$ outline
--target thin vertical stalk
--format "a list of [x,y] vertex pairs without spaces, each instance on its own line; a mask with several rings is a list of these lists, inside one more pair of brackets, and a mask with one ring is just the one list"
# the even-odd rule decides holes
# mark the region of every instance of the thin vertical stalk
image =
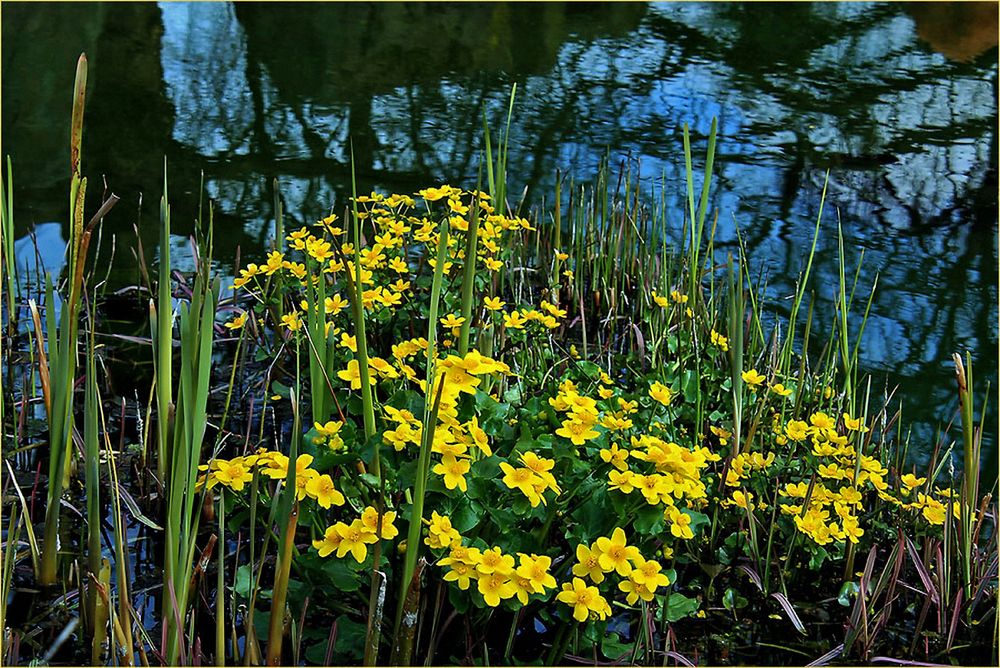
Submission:
[[[353,142],[351,148],[351,163],[354,247],[355,297],[352,301],[360,379],[364,426],[366,442],[370,442],[376,432],[372,394],[372,387],[368,362],[368,351],[365,323],[361,255],[361,235],[360,218],[357,207],[357,191]],[[373,475],[381,476],[379,448],[377,443],[374,448],[373,467]]]
[[478,194],[473,197],[470,220],[467,233],[464,268],[461,293],[461,314],[463,321],[460,332],[458,352],[463,357],[467,354],[469,347],[469,339],[472,321],[473,306],[475,302],[475,275],[477,260],[477,249],[479,217]]
[[268,666],[277,666],[282,664],[282,648],[284,629],[284,621],[291,562],[294,556],[294,537],[297,527],[298,514],[297,485],[296,479],[298,455],[301,437],[301,418],[298,405],[298,375],[295,387],[291,393],[291,403],[293,415],[293,425],[287,477],[284,484],[278,517],[288,518],[281,525],[281,540],[276,566],[275,581],[273,589],[271,614],[269,622],[268,645],[266,661]]
[[76,365],[80,282],[82,278],[81,244],[83,233],[83,207],[87,180],[81,176],[82,126],[87,74],[87,58],[82,53],[78,61],[74,88],[70,151],[71,171],[70,203],[71,229],[70,253],[69,257],[70,297],[64,305],[59,318],[59,334],[56,336],[53,279],[47,276],[47,301],[50,349],[51,407],[49,415],[50,435],[50,460],[44,538],[38,583],[43,586],[52,586],[57,580],[60,499],[66,484],[72,444],[72,411]]
[[[958,388],[963,435],[963,453],[964,457],[963,484],[960,507],[963,590],[966,600],[970,599],[972,591],[972,573],[973,543],[972,536],[975,517],[975,508],[978,490],[979,449],[976,442],[973,409],[972,382],[972,363],[971,354],[967,353],[967,367],[962,362],[962,357],[957,353],[953,353]],[[949,506],[946,511],[949,516],[953,509]]]
[[225,667],[225,642],[226,638],[225,627],[225,561],[226,549],[225,526],[225,490],[220,488],[220,493],[217,512],[219,541],[218,542],[218,556],[216,590],[215,649],[215,665]]
[[[99,491],[100,470],[99,465],[99,400],[96,377],[95,347],[94,334],[94,318],[91,316],[87,349],[87,367],[84,409],[84,441],[86,457],[85,482],[86,489],[87,537],[87,560],[89,573],[96,578],[100,575],[101,563],[101,536],[100,532],[101,514]],[[93,582],[88,580],[87,593],[88,629],[92,635],[96,633],[97,607],[99,598]]]
[[[429,312],[423,428],[407,537],[407,545],[399,600],[394,628],[394,637],[399,638],[405,603],[420,551],[420,538],[427,479],[430,466],[430,457],[443,383],[438,387],[436,380],[437,343],[436,338],[439,302],[442,289],[443,272],[447,251],[448,223],[445,218],[439,226],[437,257],[432,283]],[[411,658],[406,651],[398,654],[399,665],[409,665]],[[437,395],[432,401],[436,387]]]

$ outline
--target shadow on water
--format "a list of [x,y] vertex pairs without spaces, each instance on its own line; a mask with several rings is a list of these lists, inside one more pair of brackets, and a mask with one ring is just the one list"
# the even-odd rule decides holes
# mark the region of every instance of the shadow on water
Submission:
[[[494,128],[505,114],[509,86],[519,83],[509,162],[515,194],[526,188],[530,205],[552,196],[555,170],[588,179],[608,152],[613,165],[628,159],[651,189],[660,183],[677,230],[682,224],[680,125],[688,121],[699,138],[715,115],[721,123],[713,204],[719,212],[718,244],[721,254],[735,250],[737,225],[756,263],[767,272],[775,312],[780,316],[804,261],[825,176],[829,172],[829,208],[814,270],[818,313],[831,312],[836,282],[836,220],[842,223],[852,262],[865,249],[858,290],[865,292],[878,277],[878,294],[864,338],[862,364],[890,387],[900,384],[904,418],[914,421],[913,451],[930,451],[936,425],[951,418],[957,406],[950,354],[968,348],[976,357],[981,394],[997,366],[996,265],[997,63],[995,6],[975,3],[893,4],[567,3],[465,5],[356,3],[301,6],[248,3],[4,4],[3,9],[3,153],[14,156],[16,229],[65,218],[68,173],[65,156],[72,64],[81,50],[92,59],[83,163],[96,202],[102,174],[124,201],[106,222],[105,238],[119,237],[110,288],[140,282],[128,250],[137,221],[147,257],[156,258],[156,211],[164,155],[168,160],[175,210],[174,256],[181,267],[192,259],[184,241],[196,214],[201,171],[216,207],[217,257],[230,272],[238,257],[258,257],[272,231],[271,179],[281,179],[285,211],[297,222],[308,222],[343,204],[350,187],[350,141],[354,147],[361,187],[407,192],[441,180],[473,185],[477,176],[483,107]],[[996,469],[995,433],[990,429],[985,448]]]

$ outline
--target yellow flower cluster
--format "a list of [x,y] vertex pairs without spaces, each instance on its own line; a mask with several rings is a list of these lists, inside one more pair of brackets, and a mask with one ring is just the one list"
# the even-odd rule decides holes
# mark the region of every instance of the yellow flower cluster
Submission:
[[[508,329],[523,330],[531,323],[537,323],[546,329],[557,329],[560,325],[560,321],[566,317],[567,311],[543,300],[539,305],[540,310],[529,308],[516,309],[508,313],[502,313],[504,327]],[[497,310],[492,308],[487,303],[489,310]]]
[[576,446],[583,445],[587,442],[600,436],[600,432],[593,428],[598,424],[600,413],[595,399],[580,395],[574,383],[568,379],[560,384],[557,396],[548,400],[550,405],[558,412],[567,414],[560,428],[555,431],[556,435],[569,439]]
[[889,488],[885,480],[888,470],[875,458],[865,455],[858,456],[849,434],[867,431],[861,419],[844,414],[845,433],[839,433],[836,418],[821,412],[811,414],[808,421],[790,420],[784,428],[784,436],[789,440],[809,445],[818,462],[816,471],[819,476],[810,489],[809,482],[787,483],[778,494],[791,502],[780,504],[781,513],[793,516],[796,528],[821,546],[836,541],[849,541],[856,544],[864,533],[858,514],[864,509],[863,498],[867,488],[874,489],[881,497]]
[[740,487],[742,483],[752,472],[765,470],[774,462],[775,456],[773,452],[769,453],[765,456],[757,452],[751,453],[742,453],[733,457],[730,462],[726,477],[725,484],[734,487]]
[[656,560],[646,560],[636,546],[629,545],[624,530],[617,526],[610,537],[600,537],[590,545],[578,544],[575,553],[577,563],[573,565],[574,582],[563,584],[563,592],[556,598],[574,607],[574,617],[579,621],[585,621],[591,614],[603,620],[610,611],[606,600],[601,597],[596,587],[589,587],[598,598],[584,593],[586,584],[583,578],[587,578],[596,585],[602,583],[607,575],[616,573],[621,579],[618,584],[619,590],[626,593],[626,600],[631,605],[641,599],[648,602],[652,600],[658,588],[668,586],[670,581],[666,574],[661,572],[661,566]]
[[536,453],[529,451],[520,455],[519,459],[523,466],[515,468],[506,462],[500,463],[500,467],[504,474],[502,481],[510,489],[520,490],[529,500],[532,507],[537,507],[541,503],[547,503],[542,493],[547,490],[552,490],[557,494],[562,493],[551,471],[554,465],[554,460],[539,457]]
[[313,438],[313,442],[318,445],[324,444],[332,450],[337,451],[344,449],[345,443],[339,433],[344,424],[344,421],[329,421],[324,424],[314,423],[314,427],[318,434]]
[[[415,249],[422,245],[425,250],[438,246],[438,221],[445,216],[453,233],[448,236],[448,256],[444,269],[447,274],[458,261],[464,261],[465,244],[461,237],[469,228],[469,219],[473,207],[479,211],[477,255],[482,266],[493,272],[502,268],[501,251],[509,246],[502,237],[509,232],[533,229],[525,219],[494,214],[489,195],[478,191],[467,192],[448,186],[421,190],[417,195],[427,203],[426,215],[416,215],[417,200],[411,195],[374,193],[356,198],[359,219],[373,226],[373,239],[369,246],[356,250],[361,266],[359,292],[366,311],[395,310],[412,297],[414,270],[410,263]],[[304,226],[286,236],[289,253],[300,253],[305,262],[294,261],[282,251],[272,251],[263,265],[248,264],[234,281],[234,288],[266,292],[272,275],[285,275],[307,288],[321,281],[331,284],[348,269],[354,281],[353,266],[345,267],[344,258],[351,262],[355,256],[355,245],[344,240],[345,230],[335,225],[337,217],[333,215],[316,222],[316,232]],[[324,320],[324,331],[340,333],[333,320],[348,303],[340,294],[335,294],[312,306]],[[299,310],[294,308],[282,316],[282,325],[291,332],[300,332],[304,323]],[[560,310],[550,305],[547,313],[521,313],[519,317],[540,320],[545,326],[558,327],[555,319]],[[461,318],[451,315],[446,325],[454,330],[461,325]],[[246,321],[245,314],[228,324],[231,330],[241,327]],[[299,306],[307,313],[311,306],[304,300]],[[436,260],[429,257],[428,263],[432,269]],[[431,211],[445,205],[444,210]]]
[[430,520],[424,520],[429,526],[428,535],[424,543],[433,549],[442,549],[447,548],[452,545],[461,545],[461,535],[452,525],[450,517],[446,515],[440,515],[434,510]]
[[[705,499],[707,494],[701,475],[711,462],[718,461],[720,457],[705,446],[689,449],[650,434],[630,437],[632,447],[627,456],[615,446],[607,456],[617,469],[609,472],[609,487],[629,495],[637,489],[650,505],[664,504],[670,508],[683,499],[693,502]],[[646,474],[630,469],[627,460],[635,460],[652,464],[652,471]]]
[[450,543],[450,551],[447,557],[438,560],[438,564],[449,569],[444,576],[444,581],[453,582],[462,590],[468,590],[474,580],[487,606],[496,607],[504,600],[516,598],[521,605],[526,605],[533,595],[544,595],[556,586],[556,582],[550,571],[552,564],[551,557],[532,554],[517,553],[517,562],[513,555],[504,554],[498,546],[483,550],[478,548],[465,546],[459,541]]
[[[255,454],[226,460],[215,458],[209,464],[198,466],[203,473],[197,480],[196,489],[204,487],[210,489],[220,484],[235,491],[242,491],[247,483],[253,479],[253,468],[257,468],[258,472],[272,479],[285,480],[289,474],[289,457],[277,451],[267,451],[261,448]],[[330,475],[321,473],[309,467],[313,460],[313,456],[308,454],[300,454],[296,462],[296,492],[298,500],[313,498],[322,508],[328,508],[332,505],[340,506],[346,502],[343,494],[337,490]]]
[[349,525],[343,522],[337,522],[326,529],[322,538],[314,540],[313,545],[317,550],[320,557],[326,557],[335,552],[338,558],[344,558],[349,552],[358,563],[362,563],[367,555],[367,545],[376,543],[379,539],[390,540],[399,534],[394,524],[396,513],[391,511],[385,512],[380,517],[376,508],[369,506],[364,510],[359,518],[353,520]]

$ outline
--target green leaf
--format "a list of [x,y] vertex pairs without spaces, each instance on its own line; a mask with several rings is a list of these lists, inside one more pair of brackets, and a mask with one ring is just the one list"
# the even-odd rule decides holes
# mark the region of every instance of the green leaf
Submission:
[[851,603],[851,598],[857,598],[856,597],[860,589],[858,582],[851,581],[843,584],[839,592],[837,600],[839,604],[845,607],[850,607]]
[[343,560],[332,555],[323,559],[322,572],[337,591],[344,592],[350,592],[357,591],[360,587],[360,582],[357,575],[349,566],[345,560],[349,558],[353,560],[353,557],[346,556]]
[[819,571],[823,563],[830,554],[823,548],[817,546],[815,550],[811,554],[809,564],[810,569]]
[[747,606],[748,601],[734,589],[730,587],[724,593],[722,601],[724,607],[728,610],[732,611]]
[[601,644],[601,650],[603,655],[610,660],[617,660],[621,658],[632,651],[633,647],[633,643],[621,643],[618,633],[611,633],[603,637]]
[[668,597],[666,614],[668,622],[676,622],[695,613],[699,607],[699,603],[697,599],[690,598],[679,593],[673,593]]
[[636,512],[633,524],[636,531],[645,535],[654,535],[662,532],[664,523],[663,511],[660,506],[651,506],[647,504],[642,507]]
[[450,516],[453,527],[458,531],[463,534],[469,531],[479,524],[481,517],[485,510],[483,506],[479,503],[466,501],[464,499],[459,501]]
[[691,403],[695,403],[698,397],[699,378],[694,370],[688,370],[683,373],[681,383],[682,391],[686,402]]

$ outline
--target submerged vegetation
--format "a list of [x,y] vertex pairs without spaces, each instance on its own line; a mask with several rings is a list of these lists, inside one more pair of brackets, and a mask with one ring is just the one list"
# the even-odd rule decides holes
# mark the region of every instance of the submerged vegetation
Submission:
[[[899,414],[858,367],[859,334],[850,338],[849,315],[873,305],[841,240],[836,312],[813,312],[810,250],[787,318],[774,317],[744,253],[719,259],[709,198],[716,135],[713,123],[699,190],[687,128],[684,133],[688,204],[679,247],[670,243],[672,217],[630,172],[604,169],[590,187],[560,181],[551,206],[526,213],[507,196],[506,131],[494,149],[486,123],[482,178],[475,188],[435,184],[413,193],[354,195],[347,210],[314,212],[312,224],[292,223],[276,192],[273,248],[244,265],[229,289],[213,274],[211,202],[200,208],[193,275],[176,273],[170,261],[170,200],[163,180],[159,273],[134,291],[149,310],[147,337],[96,338],[102,327],[100,278],[86,268],[90,235],[117,200],[110,195],[86,227],[80,152],[83,83],[74,99],[72,226],[69,278],[50,277],[44,307],[21,308],[10,246],[13,233],[10,162],[3,205],[5,312],[2,415],[4,456],[3,661],[247,665],[359,663],[608,664],[943,662],[982,663],[997,660],[997,505],[978,482],[982,403],[973,393],[971,356],[954,358],[962,416],[925,467],[912,464]],[[116,344],[154,361],[154,377],[137,397],[114,396],[101,357]],[[832,234],[819,202],[814,234]]]

